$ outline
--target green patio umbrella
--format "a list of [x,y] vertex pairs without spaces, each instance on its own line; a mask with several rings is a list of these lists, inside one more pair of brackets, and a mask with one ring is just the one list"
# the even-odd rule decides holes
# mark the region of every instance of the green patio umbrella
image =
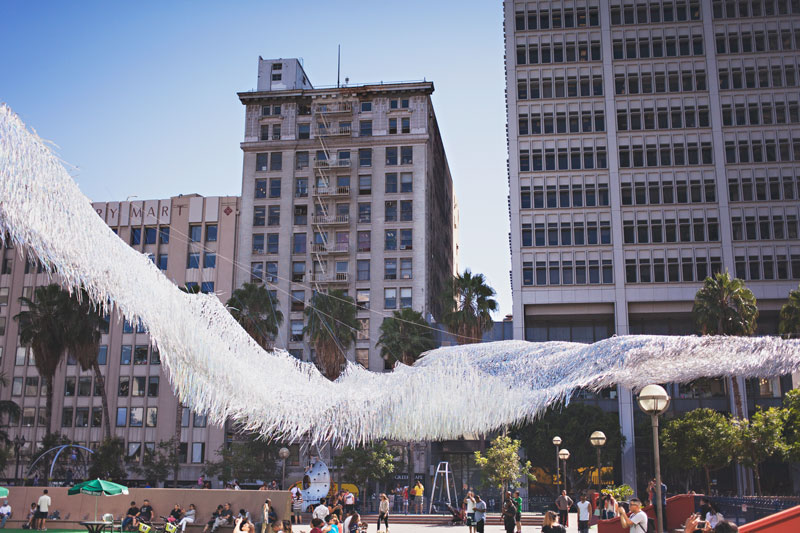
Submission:
[[[128,487],[105,480],[96,479],[86,481],[78,484],[69,489],[68,495],[84,494],[91,495],[98,497],[102,495],[111,496],[122,494],[128,494]],[[95,522],[97,519],[97,498],[95,501]]]
[[4,498],[8,496],[9,492],[9,489],[4,487],[0,487],[0,498]]

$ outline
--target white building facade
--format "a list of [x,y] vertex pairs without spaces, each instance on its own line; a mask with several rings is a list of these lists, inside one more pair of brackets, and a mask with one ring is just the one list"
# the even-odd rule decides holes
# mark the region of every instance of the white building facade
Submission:
[[[593,342],[615,334],[684,334],[696,332],[690,316],[694,295],[709,274],[725,269],[745,280],[758,299],[760,333],[776,333],[778,311],[800,278],[800,241],[798,235],[800,184],[800,2],[779,0],[742,2],[689,0],[638,2],[603,0],[528,2],[505,0],[504,11],[506,57],[513,310],[515,339]],[[622,458],[623,481],[635,484],[633,417],[635,409],[630,391],[621,388],[583,397],[618,412],[627,443]],[[715,382],[711,386],[671,385],[676,410],[687,410],[701,405],[727,409],[726,382]],[[790,379],[748,381],[748,404],[775,402],[791,384]]]

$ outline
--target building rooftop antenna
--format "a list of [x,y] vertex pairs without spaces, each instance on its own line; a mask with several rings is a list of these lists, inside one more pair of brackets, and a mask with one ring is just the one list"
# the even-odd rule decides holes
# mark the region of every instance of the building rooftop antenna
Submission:
[[337,56],[337,88],[341,87],[340,86],[340,68],[341,46],[339,43],[338,47]]

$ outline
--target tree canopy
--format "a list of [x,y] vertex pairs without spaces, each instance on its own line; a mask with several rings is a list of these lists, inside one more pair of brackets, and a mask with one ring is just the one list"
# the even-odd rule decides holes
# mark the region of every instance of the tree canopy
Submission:
[[493,299],[495,292],[493,288],[487,284],[484,274],[474,274],[467,268],[463,274],[453,277],[446,287],[442,299],[443,304],[441,321],[459,344],[466,344],[480,342],[483,334],[493,326],[492,312],[496,311],[498,307],[497,301]]
[[523,462],[520,457],[521,442],[506,435],[500,435],[493,440],[491,445],[486,451],[485,455],[479,451],[475,451],[475,461],[482,471],[486,480],[492,485],[505,491],[510,485],[524,476],[528,479],[535,480],[530,461]]
[[381,347],[381,354],[384,359],[391,363],[399,362],[406,365],[413,365],[422,353],[434,349],[436,344],[432,330],[420,313],[408,308],[394,312],[392,317],[385,318],[380,328],[381,332],[378,343]]
[[332,381],[338,378],[346,362],[345,354],[355,341],[360,325],[356,315],[356,304],[343,290],[330,290],[327,294],[319,292],[315,293],[310,303],[304,310],[308,320],[303,332],[314,347],[316,352],[316,363],[321,372]]

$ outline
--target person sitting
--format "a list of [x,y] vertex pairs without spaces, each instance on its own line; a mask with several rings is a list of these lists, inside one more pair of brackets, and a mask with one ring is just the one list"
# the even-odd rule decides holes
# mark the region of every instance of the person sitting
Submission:
[[131,501],[130,506],[126,513],[126,515],[121,524],[121,529],[124,531],[128,529],[132,526],[134,530],[137,526],[137,517],[139,513],[139,509],[136,505],[136,501]]
[[184,533],[186,528],[186,524],[193,524],[195,520],[196,516],[196,508],[194,504],[190,504],[188,510],[186,510],[183,516],[180,520],[178,524],[181,529],[182,533]]
[[23,529],[33,529],[34,523],[36,519],[37,509],[37,504],[34,502],[32,502],[27,517],[27,523],[23,525]]
[[149,500],[145,499],[142,506],[136,516],[137,520],[136,521],[137,523],[142,521],[149,525],[152,520],[155,513],[153,508],[150,504]]
[[211,519],[209,520],[204,528],[203,533],[208,533],[209,529],[213,526],[217,519],[220,515],[224,508],[223,505],[218,505],[216,510],[212,514]]
[[4,500],[3,504],[0,508],[0,528],[4,528],[6,523],[7,519],[11,517],[12,513],[12,509],[8,502],[8,500]]
[[226,503],[221,511],[215,520],[211,528],[211,533],[215,533],[219,527],[233,523],[233,514],[230,503]]
[[183,515],[183,511],[179,504],[176,503],[170,513],[167,520],[172,523],[177,523],[181,519]]

